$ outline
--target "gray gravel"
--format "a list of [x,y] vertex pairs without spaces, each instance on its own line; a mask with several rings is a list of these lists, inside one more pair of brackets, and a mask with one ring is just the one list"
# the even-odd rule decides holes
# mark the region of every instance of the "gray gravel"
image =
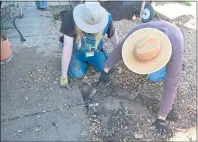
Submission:
[[[196,126],[196,69],[196,32],[197,31],[185,28],[184,30],[187,35],[187,42],[186,53],[184,57],[183,66],[183,70],[181,78],[181,81],[175,101],[175,110],[179,113],[181,118],[180,122],[171,122],[171,126],[178,129],[184,129],[194,127]],[[162,82],[156,83],[150,83],[147,79],[146,81],[146,76],[139,75],[129,71],[121,60],[117,65],[117,67],[114,72],[110,74],[110,83],[106,87],[103,87],[103,93],[99,92],[98,96],[96,98],[97,102],[104,101],[104,98],[108,100],[106,97],[108,94],[110,98],[115,98],[115,94],[111,92],[109,94],[108,89],[113,90],[119,94],[123,97],[129,98],[136,92],[149,96],[156,99],[160,99],[160,96],[162,92]],[[142,119],[141,123],[138,123],[140,131],[136,130],[137,126],[131,125],[134,128],[129,130],[133,131],[133,130],[137,133],[131,133],[123,132],[123,130],[119,130],[116,128],[120,127],[113,118],[117,117],[123,120],[119,120],[119,122],[129,123],[136,122],[132,120],[130,121],[126,119],[125,114],[123,114],[119,117],[118,113],[124,113],[117,110],[111,111],[111,115],[105,115],[108,111],[101,106],[99,109],[100,119],[99,120],[100,124],[93,123],[91,127],[93,130],[93,140],[120,140],[124,141],[129,140],[136,141],[136,138],[142,138],[142,136],[144,140],[157,140],[157,138],[154,138],[151,133],[148,132],[151,130],[145,128],[144,126],[148,127],[152,118],[150,115]],[[121,20],[121,21],[114,22],[120,41],[127,35],[131,28],[135,27],[138,23],[138,21]],[[72,83],[77,83],[81,88],[89,83],[89,86],[98,80],[99,74],[91,68],[88,69],[86,77],[81,81],[72,80]],[[109,54],[113,49],[113,48],[109,40],[105,44]],[[61,21],[56,21],[57,30],[59,30]],[[112,123],[110,125],[111,128],[107,128],[108,121],[112,120]],[[108,135],[103,133],[108,130]],[[142,115],[136,114],[139,118]],[[154,18],[155,21],[159,19]],[[164,19],[161,16],[160,19]],[[123,124],[127,126],[129,124]],[[152,115],[152,112],[149,113]],[[105,88],[107,91],[105,92]],[[127,101],[125,98],[125,102]],[[133,117],[135,117],[134,113]],[[131,137],[133,134],[133,138]],[[122,109],[119,110],[122,111]]]

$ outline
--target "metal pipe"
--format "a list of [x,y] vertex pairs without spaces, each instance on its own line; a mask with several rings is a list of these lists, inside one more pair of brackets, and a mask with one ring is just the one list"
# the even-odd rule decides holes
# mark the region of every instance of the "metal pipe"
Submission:
[[145,5],[146,0],[143,0],[142,3],[141,9],[140,12],[140,16],[139,23],[143,22],[142,21],[142,16]]

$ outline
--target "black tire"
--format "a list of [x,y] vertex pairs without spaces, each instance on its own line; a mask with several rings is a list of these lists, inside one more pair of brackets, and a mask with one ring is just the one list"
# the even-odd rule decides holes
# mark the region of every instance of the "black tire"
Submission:
[[148,18],[144,19],[142,15],[142,21],[143,23],[150,22],[153,18],[155,14],[155,10],[153,8],[150,4],[146,4],[144,10],[146,9],[150,11],[150,14]]

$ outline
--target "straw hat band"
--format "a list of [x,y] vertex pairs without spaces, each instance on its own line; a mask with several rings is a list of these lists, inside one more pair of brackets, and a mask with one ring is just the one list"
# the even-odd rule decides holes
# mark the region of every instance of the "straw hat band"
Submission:
[[149,74],[156,71],[160,69],[168,63],[172,54],[172,48],[171,43],[169,39],[166,34],[157,29],[151,28],[144,28],[138,30],[130,35],[125,41],[123,45],[122,52],[122,54],[123,60],[125,64],[130,70],[139,74]]
[[140,40],[139,41],[136,46],[133,53],[134,55],[137,59],[138,60],[143,62],[147,62],[153,59],[158,56],[160,52],[160,48],[161,44],[159,39],[152,36],[150,37],[145,37]]

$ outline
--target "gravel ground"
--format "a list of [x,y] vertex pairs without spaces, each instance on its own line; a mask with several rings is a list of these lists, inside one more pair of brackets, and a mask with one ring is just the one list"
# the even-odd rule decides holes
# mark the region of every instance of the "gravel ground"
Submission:
[[[183,69],[180,86],[178,90],[177,96],[174,104],[174,108],[179,115],[180,121],[176,122],[171,122],[171,126],[175,128],[176,132],[179,129],[189,129],[196,126],[196,77],[195,79],[196,73],[196,41],[194,40],[196,37],[196,31],[188,29],[183,29],[187,36],[187,42],[186,53],[184,57],[183,65]],[[152,83],[146,80],[146,76],[139,75],[132,72],[124,65],[123,61],[120,61],[117,65],[117,67],[114,72],[110,76],[110,82],[108,86],[112,90],[117,93],[117,95],[126,97],[129,101],[134,96],[134,91],[140,93],[138,94],[143,94],[159,100],[162,92],[163,86],[163,82],[156,83]],[[136,22],[132,22],[127,20],[121,20],[123,21],[113,22],[117,30],[120,41],[125,37],[127,32],[133,27],[138,24]],[[96,72],[94,76],[93,73],[90,76],[88,73],[88,77],[82,82],[91,84],[97,81],[99,74]],[[112,47],[109,41],[104,46],[108,48],[108,52],[112,52]],[[157,113],[159,110],[153,106],[154,110],[149,113]],[[122,131],[119,131],[116,136],[120,135],[120,138],[123,140],[121,136],[123,136]],[[146,138],[152,140],[157,140],[157,139],[149,137]],[[142,121],[146,123],[148,118],[146,118]],[[118,138],[116,137],[110,139],[115,140]],[[97,94],[101,95],[101,91]],[[113,93],[105,93],[110,95]],[[97,99],[98,103],[101,99]],[[159,103],[157,103],[158,108],[159,108]],[[141,130],[145,129],[143,126]],[[134,141],[136,139],[129,139]],[[125,118],[123,114],[122,118]],[[101,97],[106,97],[102,95]],[[149,130],[145,132],[148,133]],[[184,140],[183,138],[179,140]],[[153,19],[156,20],[158,19]],[[92,72],[94,71],[89,71]]]
[[[103,87],[98,93],[95,99],[101,105],[97,109],[97,114],[89,113],[93,125],[91,126],[93,135],[93,140],[117,140],[126,141],[130,140],[135,141],[139,139],[148,141],[153,140],[159,140],[157,137],[153,137],[148,127],[153,119],[155,113],[159,109],[150,111],[145,110],[149,115],[140,115],[141,109],[145,109],[139,106],[137,113],[129,112],[126,111],[127,109],[121,105],[120,100],[123,100],[124,104],[131,103],[130,98],[136,93],[142,94],[153,98],[159,100],[160,96],[162,92],[162,82],[156,83],[150,83],[147,79],[146,81],[146,76],[139,75],[129,71],[122,61],[117,64],[117,68],[110,75],[110,83]],[[180,86],[178,90],[177,96],[175,100],[174,108],[180,117],[180,121],[174,122],[170,122],[170,126],[172,127],[174,131],[176,136],[169,140],[193,140],[195,140],[196,114],[196,46],[196,32],[197,31],[185,28],[184,30],[187,36],[187,42],[186,53],[184,57],[183,64],[183,69]],[[130,30],[138,24],[137,21],[131,21],[122,19],[124,20],[114,22],[114,25],[117,31],[119,38],[119,42],[123,39]],[[76,83],[82,88],[87,85],[92,86],[98,79],[99,73],[95,72],[92,68],[89,68],[86,77],[81,81],[72,80],[72,83]],[[115,102],[119,107],[114,106],[114,108],[110,110],[104,107],[104,103],[111,102],[114,98]],[[113,48],[109,40],[105,44],[109,54],[113,49]],[[127,106],[129,110],[139,105],[139,103],[135,102]],[[59,30],[61,22],[56,20],[57,31]],[[186,138],[179,137],[178,138],[178,135],[181,135]],[[158,19],[154,18],[153,20],[159,20],[159,16]],[[161,16],[160,19],[164,19]],[[116,103],[117,100],[120,103]]]

